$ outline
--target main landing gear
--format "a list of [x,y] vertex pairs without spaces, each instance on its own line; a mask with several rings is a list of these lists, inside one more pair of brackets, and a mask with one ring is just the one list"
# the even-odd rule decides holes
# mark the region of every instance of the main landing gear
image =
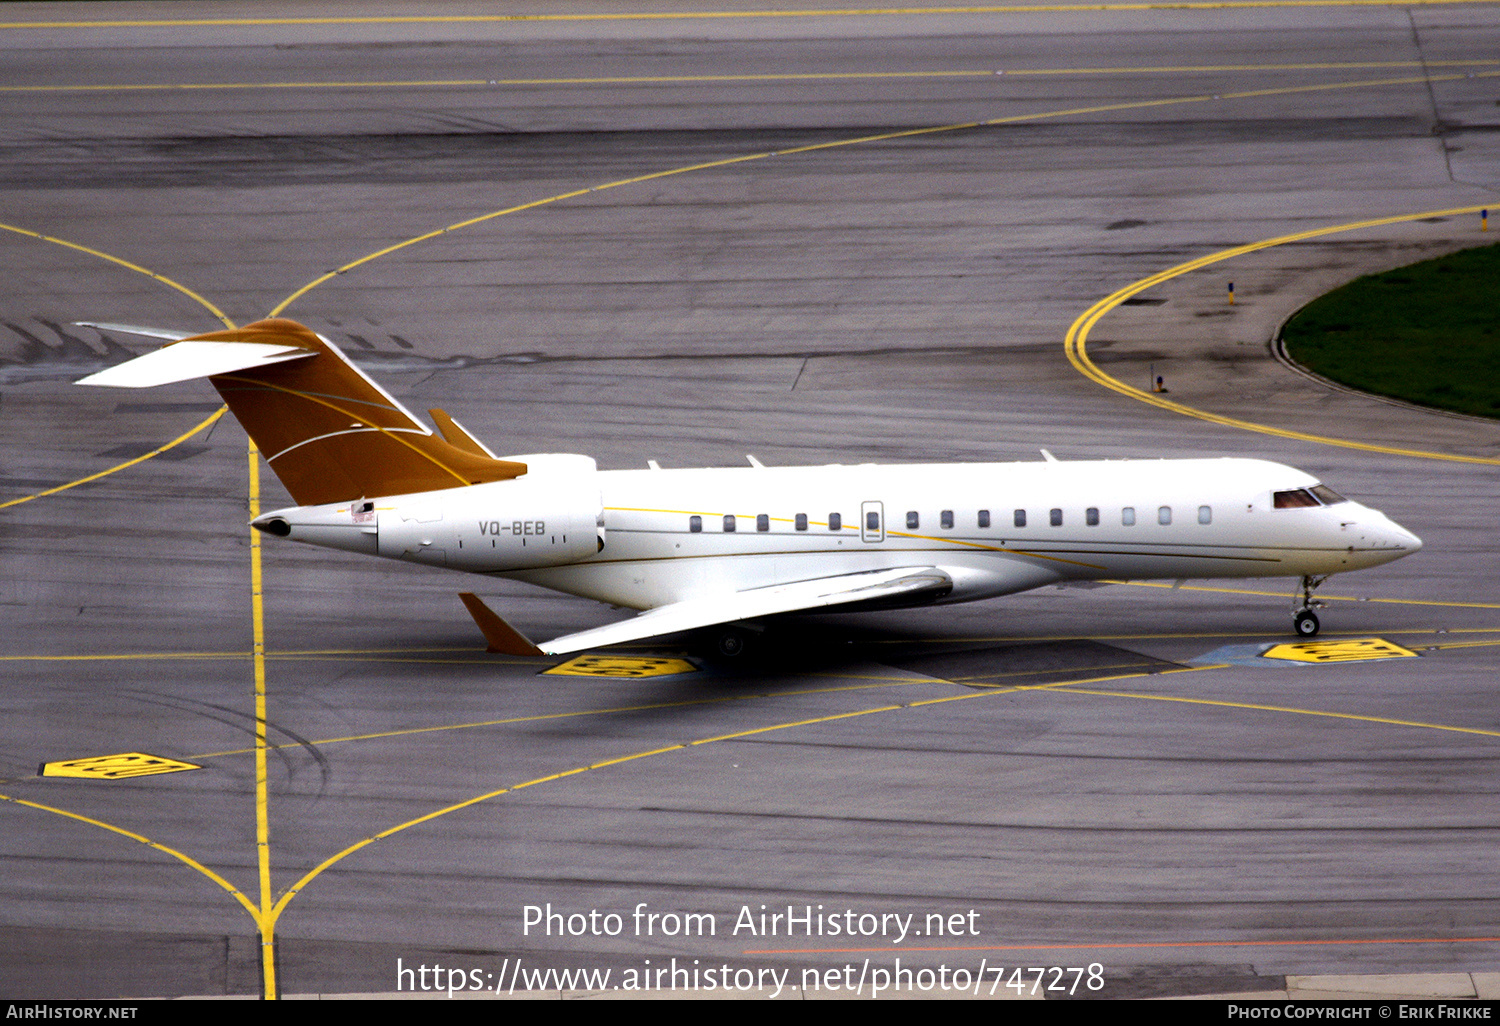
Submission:
[[1301,590],[1300,601],[1294,611],[1294,632],[1300,637],[1309,638],[1317,635],[1320,629],[1320,621],[1313,609],[1325,607],[1325,602],[1313,599],[1312,592],[1325,581],[1328,575],[1304,575],[1301,579]]
[[706,629],[699,632],[695,639],[694,647],[699,655],[721,664],[737,664],[749,661],[756,657],[761,648],[761,631],[756,625],[730,624]]

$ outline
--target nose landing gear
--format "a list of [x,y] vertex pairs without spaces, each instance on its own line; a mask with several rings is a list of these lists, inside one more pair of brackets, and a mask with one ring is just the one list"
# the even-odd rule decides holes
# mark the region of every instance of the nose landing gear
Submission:
[[1301,579],[1301,589],[1300,600],[1294,611],[1294,632],[1300,637],[1309,638],[1317,635],[1320,629],[1320,621],[1313,609],[1325,607],[1326,603],[1313,598],[1313,591],[1327,579],[1328,575],[1304,575]]

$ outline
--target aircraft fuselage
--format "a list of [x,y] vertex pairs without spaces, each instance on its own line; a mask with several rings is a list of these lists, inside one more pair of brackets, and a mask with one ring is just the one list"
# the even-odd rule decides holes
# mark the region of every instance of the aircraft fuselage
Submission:
[[1214,578],[1322,575],[1378,565],[1420,549],[1420,541],[1379,512],[1335,495],[1329,503],[1312,494],[1318,480],[1289,466],[1249,459],[1152,460],[597,471],[585,456],[509,456],[534,468],[517,480],[266,514],[257,524],[281,521],[292,539],[515,579],[636,610],[809,579],[918,565],[941,567],[953,581],[951,590],[919,601],[957,602],[996,596],[1068,580]]

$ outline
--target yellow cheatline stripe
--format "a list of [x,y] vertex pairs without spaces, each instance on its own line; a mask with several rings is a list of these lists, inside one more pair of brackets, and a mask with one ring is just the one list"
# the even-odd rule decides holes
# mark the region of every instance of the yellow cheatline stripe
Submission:
[[[1100,583],[1189,591],[1247,595],[1294,599],[1296,595],[1292,592],[1191,585],[1176,586],[1166,582],[1118,580],[1107,580]],[[1323,601],[1338,601],[1461,608],[1500,609],[1500,603],[1461,602],[1374,597],[1344,596],[1321,594],[1317,597]]]
[[487,15],[325,16],[241,18],[123,19],[92,21],[36,21],[0,22],[0,29],[76,29],[297,26],[328,25],[461,24],[550,22],[723,20],[778,18],[823,18],[1052,13],[1344,7],[1408,7],[1486,4],[1494,0],[1169,0],[1165,2],[980,5],[762,9],[756,10],[711,10],[668,12],[615,12]]
[[1481,204],[1365,220],[1284,235],[1206,255],[1149,276],[1119,290],[1094,304],[1070,326],[1065,339],[1065,352],[1071,364],[1085,377],[1126,396],[1168,411],[1229,427],[1296,440],[1384,454],[1486,465],[1500,465],[1500,459],[1468,456],[1386,446],[1283,429],[1211,413],[1181,404],[1128,385],[1100,370],[1088,356],[1086,349],[1087,334],[1108,313],[1132,296],[1180,276],[1213,264],[1265,249],[1333,234],[1436,217],[1450,217],[1481,212]]
[[1434,61],[1387,61],[1106,67],[937,69],[925,71],[805,72],[692,75],[588,76],[481,79],[308,80],[298,81],[0,85],[0,93],[53,93],[169,91],[446,88],[475,87],[669,85],[799,82],[816,82],[1025,77],[1139,75],[1308,71],[1335,71],[1409,68],[1490,67],[1500,63],[1493,59]]
[[1496,77],[1500,71],[1442,76],[1425,75],[1215,94],[1202,94],[1180,97],[1075,108],[880,133],[785,149],[753,153],[659,171],[547,197],[484,214],[403,240],[343,265],[311,281],[287,296],[268,313],[268,317],[277,317],[296,300],[327,281],[377,259],[416,244],[507,215],[614,188],[773,157],[794,155],[841,147],[957,131],[976,127],[1023,123],[1087,114],[1109,113],[1171,105],[1298,94],[1308,92],[1377,87],[1419,83],[1425,85],[1468,78]]
[[[947,698],[927,700],[901,705],[890,705],[796,721],[669,745],[603,760],[484,793],[393,826],[363,839],[324,860],[305,874],[280,897],[273,911],[273,918],[279,916],[293,898],[323,872],[368,845],[406,830],[514,791],[574,776],[594,770],[715,742],[751,736],[773,731],[958,700],[990,698],[997,695],[1062,686],[1062,684],[973,691]],[[1074,682],[1080,684],[1129,679],[1148,675],[1138,673],[1105,676]],[[1219,667],[1195,667],[1173,672],[1198,672]]]
[[91,475],[29,495],[0,503],[0,510],[64,491],[107,476],[149,459],[176,446],[214,424],[228,409],[221,406],[216,412],[182,435],[145,454]]
[[144,836],[100,820],[51,806],[7,795],[0,793],[0,801],[8,801],[23,806],[51,813],[87,824],[129,838],[177,859],[210,879],[238,900],[252,916],[257,915],[254,903],[243,893],[219,874],[179,851],[170,847],[151,840]]
[[1112,697],[1191,704],[1321,717],[1470,734],[1500,738],[1500,731],[1373,716],[1301,708],[1165,695],[1103,691],[1092,689],[1073,689],[1063,686],[1050,690],[1063,694],[1072,693],[1091,696]]
[[191,289],[171,279],[133,263],[99,250],[9,224],[0,223],[0,229],[27,236],[84,253],[107,261],[144,275],[182,293],[198,303],[210,312],[228,328],[232,329],[237,326],[215,305]]

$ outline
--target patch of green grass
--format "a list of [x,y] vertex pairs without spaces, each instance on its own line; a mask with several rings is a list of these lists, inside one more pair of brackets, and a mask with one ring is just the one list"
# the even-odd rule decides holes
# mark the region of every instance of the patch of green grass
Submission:
[[1323,376],[1362,390],[1461,413],[1500,418],[1500,245],[1492,245],[1361,278],[1316,300],[1294,316],[1282,332],[1290,358]]

